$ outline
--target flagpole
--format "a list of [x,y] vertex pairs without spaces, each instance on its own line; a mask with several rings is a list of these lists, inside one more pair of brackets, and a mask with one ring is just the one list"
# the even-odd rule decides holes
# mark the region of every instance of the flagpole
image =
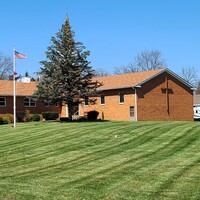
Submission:
[[16,125],[16,84],[15,77],[16,65],[15,52],[15,48],[13,48],[13,107],[14,121],[14,126],[13,126],[15,129]]

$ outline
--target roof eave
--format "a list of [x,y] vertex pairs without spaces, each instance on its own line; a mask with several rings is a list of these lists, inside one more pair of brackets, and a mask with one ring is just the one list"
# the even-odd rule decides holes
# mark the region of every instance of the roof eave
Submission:
[[167,68],[166,68],[161,71],[152,76],[145,80],[140,83],[139,83],[133,87],[142,87],[143,84],[149,81],[163,73],[166,72],[173,76],[174,77],[187,86],[192,90],[195,91],[195,87],[191,84],[189,83],[181,77],[173,72]]

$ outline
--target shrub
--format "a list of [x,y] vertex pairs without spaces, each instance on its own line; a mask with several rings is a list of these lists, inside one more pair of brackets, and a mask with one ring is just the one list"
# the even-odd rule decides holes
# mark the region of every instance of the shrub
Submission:
[[23,113],[17,113],[16,118],[17,122],[25,122],[26,121],[25,118],[25,113],[21,112]]
[[4,124],[2,123],[4,122],[2,117],[0,117],[0,124]]
[[33,121],[40,121],[40,116],[38,114],[34,114],[33,117]]
[[8,123],[13,123],[14,122],[14,118],[13,114],[6,114],[6,117],[8,121]]
[[89,111],[87,115],[89,121],[93,121],[97,120],[97,119],[99,112],[94,110],[95,111]]
[[60,122],[68,122],[69,120],[69,118],[67,117],[61,117],[60,120]]
[[8,124],[8,121],[6,117],[0,117],[0,125],[4,124]]
[[30,110],[26,109],[24,114],[25,114],[24,118],[25,116],[25,121],[28,122],[32,120],[31,113],[30,115]]
[[46,120],[56,120],[58,117],[58,113],[56,112],[42,112],[42,117]]

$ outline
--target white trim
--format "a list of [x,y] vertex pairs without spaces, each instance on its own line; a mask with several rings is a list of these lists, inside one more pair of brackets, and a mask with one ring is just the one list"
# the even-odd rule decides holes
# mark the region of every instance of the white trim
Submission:
[[[25,97],[24,100],[25,101],[25,99],[29,99],[29,101],[27,102],[29,105],[24,105],[24,107],[36,107],[36,103],[35,101],[31,102],[32,98],[30,97]],[[33,103],[35,104],[34,106],[30,104]],[[23,103],[25,104],[25,102]]]
[[195,90],[195,87],[189,83],[181,77],[173,72],[167,68],[166,68],[152,76],[145,80],[141,82],[134,86],[132,87],[140,87],[145,83],[149,81],[163,73],[166,72],[172,76],[177,79],[184,84],[189,87],[190,87],[191,90]]

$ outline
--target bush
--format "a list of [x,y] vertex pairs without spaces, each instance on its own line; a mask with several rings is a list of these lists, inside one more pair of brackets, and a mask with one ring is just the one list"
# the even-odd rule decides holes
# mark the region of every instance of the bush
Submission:
[[8,121],[6,117],[0,117],[0,125],[4,124],[8,124]]
[[0,124],[4,124],[4,121],[2,117],[0,117]]
[[89,111],[87,115],[89,121],[93,121],[97,120],[97,119],[99,112],[94,110],[95,111]]
[[2,121],[3,119],[4,123],[7,123],[5,124],[9,123],[13,123],[14,121],[14,119],[13,114],[0,114],[1,121],[1,125],[3,122]]
[[6,114],[6,117],[8,121],[8,123],[13,123],[14,122],[14,118],[13,114]]
[[16,118],[17,122],[26,122],[25,113],[21,112],[23,113],[18,113],[16,114]]
[[40,116],[38,114],[34,114],[33,117],[33,121],[40,121]]
[[24,118],[25,116],[25,121],[28,122],[32,120],[31,113],[30,115],[30,110],[26,109],[24,114],[25,114]]
[[69,118],[67,117],[61,117],[60,120],[60,122],[68,122],[69,120]]
[[56,112],[42,112],[42,117],[46,120],[56,120],[58,117],[58,113]]

